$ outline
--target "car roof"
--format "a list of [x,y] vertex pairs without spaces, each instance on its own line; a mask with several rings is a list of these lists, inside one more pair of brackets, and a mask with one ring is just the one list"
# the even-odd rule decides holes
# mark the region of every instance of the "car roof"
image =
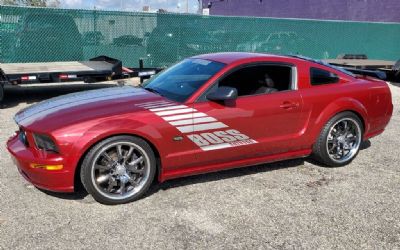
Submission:
[[223,52],[221,53],[217,53],[205,54],[192,57],[192,58],[201,59],[219,62],[227,64],[229,64],[233,63],[237,61],[248,59],[255,59],[259,58],[259,59],[263,58],[263,59],[284,58],[290,58],[286,56],[273,55],[269,54],[258,53],[242,52]]
[[226,64],[231,64],[243,60],[249,60],[253,59],[255,60],[259,59],[266,60],[275,60],[284,59],[288,62],[304,62],[316,65],[323,66],[350,76],[354,77],[354,74],[342,68],[332,65],[323,62],[323,61],[297,55],[290,55],[286,56],[282,55],[277,55],[260,53],[242,52],[224,52],[218,53],[205,54],[192,57],[192,58],[197,59],[201,59],[219,62]]

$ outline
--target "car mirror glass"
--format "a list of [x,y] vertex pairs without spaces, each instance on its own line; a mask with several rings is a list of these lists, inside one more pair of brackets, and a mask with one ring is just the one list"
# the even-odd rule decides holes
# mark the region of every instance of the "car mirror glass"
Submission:
[[238,97],[238,93],[236,88],[230,87],[220,87],[215,91],[210,93],[205,97],[209,100],[214,101],[223,101],[234,100]]

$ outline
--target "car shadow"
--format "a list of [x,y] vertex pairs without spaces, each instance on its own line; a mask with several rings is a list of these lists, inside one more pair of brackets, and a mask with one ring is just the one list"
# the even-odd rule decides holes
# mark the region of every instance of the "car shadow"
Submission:
[[[208,182],[219,181],[224,179],[233,178],[278,170],[280,169],[296,167],[304,164],[305,158],[298,159],[288,160],[284,161],[257,165],[246,167],[237,168],[215,172],[179,178],[160,183],[156,179],[151,186],[147,193],[142,198],[148,197],[156,193],[161,190],[167,190],[171,188],[176,188],[191,185]],[[74,193],[62,193],[54,192],[37,188],[37,189],[46,194],[50,196],[66,200],[84,200],[89,195],[84,188],[82,186],[78,187]]]
[[32,104],[40,101],[66,94],[88,90],[113,87],[120,86],[117,84],[88,84],[82,83],[84,84],[64,85],[56,85],[36,86],[32,87],[26,86],[23,87],[19,86],[6,87],[4,90],[4,98],[0,105],[0,109],[3,109],[15,107],[22,103]]
[[365,141],[363,141],[360,146],[360,150],[364,150],[369,148],[371,145],[371,141],[369,140]]
[[60,193],[37,188],[40,191],[46,194],[47,195],[58,198],[66,200],[81,200],[86,199],[84,198],[88,196],[88,194],[85,189],[81,188],[80,188],[73,193]]
[[283,169],[298,167],[305,164],[303,163],[309,159],[307,158],[299,158],[297,159],[287,160],[278,162],[268,163],[250,166],[231,169],[215,172],[196,175],[169,180],[165,182],[161,183],[154,183],[150,188],[145,197],[149,196],[162,190],[164,191],[172,188],[176,188],[181,187],[203,183],[207,183],[221,180],[234,178],[275,171]]

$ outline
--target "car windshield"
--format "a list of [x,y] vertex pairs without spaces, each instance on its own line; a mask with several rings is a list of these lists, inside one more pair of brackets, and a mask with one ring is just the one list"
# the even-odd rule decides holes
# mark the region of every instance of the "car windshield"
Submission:
[[225,66],[225,64],[217,62],[201,59],[186,59],[158,74],[146,82],[142,85],[145,89],[161,95],[169,99],[179,102],[184,102],[208,80]]

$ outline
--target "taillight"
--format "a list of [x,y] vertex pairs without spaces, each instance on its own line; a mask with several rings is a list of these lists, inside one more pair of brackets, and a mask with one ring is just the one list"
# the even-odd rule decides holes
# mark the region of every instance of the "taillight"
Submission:
[[30,81],[38,79],[35,77],[37,76],[32,75],[26,75],[21,77],[21,81]]
[[60,80],[64,80],[77,78],[77,75],[72,75],[64,74],[60,74],[59,77]]

